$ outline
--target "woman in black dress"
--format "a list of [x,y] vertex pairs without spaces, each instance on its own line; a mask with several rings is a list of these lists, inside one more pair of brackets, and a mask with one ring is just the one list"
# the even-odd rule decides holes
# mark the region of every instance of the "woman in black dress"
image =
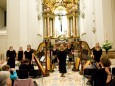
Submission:
[[27,45],[27,49],[24,53],[24,59],[29,59],[30,63],[29,66],[30,64],[30,69],[34,69],[32,62],[34,58],[34,55],[33,50],[32,50],[30,45]]
[[23,57],[23,51],[22,47],[20,47],[18,53],[18,61],[21,61]]
[[58,50],[56,46],[54,46],[54,48],[52,50],[52,63],[54,66],[55,68],[56,66],[56,64],[54,64],[58,62],[57,59],[57,54]]
[[96,63],[99,63],[100,61],[101,56],[102,54],[102,50],[99,44],[100,43],[96,43],[96,45],[93,49],[93,56]]
[[15,63],[16,53],[14,49],[13,50],[13,46],[11,46],[10,45],[9,50],[8,49],[6,53],[7,61],[7,65],[11,66],[9,67],[11,68],[15,68]]
[[91,78],[91,84],[94,86],[113,86],[115,85],[111,85],[115,83],[112,81],[115,81],[115,80],[112,80],[112,75],[110,71],[111,62],[108,57],[102,57],[101,56],[100,61],[101,66],[97,66],[97,69],[94,73]]
[[72,61],[73,61],[72,48],[70,43],[68,43],[67,46],[66,51],[67,49],[67,55],[69,59],[68,62],[68,68],[71,68]]
[[66,61],[67,53],[65,49],[64,50],[64,45],[62,43],[60,46],[60,50],[58,52],[57,57],[58,55],[59,65],[59,72],[61,73],[61,77],[66,77],[63,75],[67,72],[66,67]]

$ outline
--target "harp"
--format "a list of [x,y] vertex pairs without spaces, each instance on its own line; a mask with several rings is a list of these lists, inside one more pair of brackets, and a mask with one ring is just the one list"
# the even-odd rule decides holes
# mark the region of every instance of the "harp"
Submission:
[[[91,54],[91,50],[87,42],[83,41],[79,41],[82,43],[80,43],[81,47],[80,51],[81,53],[80,59],[81,63],[82,63],[83,59],[83,53],[82,50],[83,52],[82,46],[84,46],[87,51],[87,56],[90,56]],[[81,64],[81,66],[80,74],[83,74],[84,67],[86,67],[90,62],[90,60],[89,62],[87,58],[87,63],[83,65],[84,64]]]
[[[88,43],[84,41],[80,41],[78,42],[74,42],[73,45],[75,49],[74,50],[75,53],[77,53],[77,55],[74,55],[74,66],[72,70],[74,71],[78,71],[79,69],[80,62],[84,61],[83,60],[84,54],[83,56],[83,51],[82,46],[85,46],[85,49],[88,50],[84,53],[88,55],[88,56],[91,55],[91,50],[88,44],[86,44]],[[81,64],[80,74],[82,74],[83,70],[83,64]],[[85,64],[84,66],[86,66]],[[75,60],[75,58],[76,58],[76,59]]]
[[[48,44],[47,42],[44,42],[40,43],[40,45],[38,47],[37,51],[34,52],[35,56],[34,58],[36,63],[38,67],[41,71],[44,77],[45,76],[49,76],[48,70],[50,69],[50,65],[49,67],[50,63],[50,59],[47,53],[48,49],[47,50],[48,46],[47,48]],[[42,52],[40,51],[43,50],[45,57],[45,62],[46,62],[44,66],[42,65],[39,59],[38,60],[39,57],[38,53]],[[37,58],[37,57],[38,57],[38,58]]]

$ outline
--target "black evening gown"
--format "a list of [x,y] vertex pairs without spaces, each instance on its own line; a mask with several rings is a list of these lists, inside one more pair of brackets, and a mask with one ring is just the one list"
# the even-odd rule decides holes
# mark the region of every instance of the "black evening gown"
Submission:
[[101,49],[97,51],[94,47],[93,49],[93,53],[95,62],[100,62],[100,60],[102,53],[102,49]]
[[56,63],[57,61],[57,54],[58,50],[56,49],[57,50],[52,50],[52,54],[54,58],[52,59],[52,63]]
[[63,51],[58,51],[58,55],[59,63],[59,72],[62,73],[66,73],[67,72],[66,67],[66,61],[67,53],[64,49]]
[[[100,68],[102,69],[97,69],[93,75],[92,75],[91,79],[91,83],[93,86],[106,86],[107,74],[105,70],[105,68]],[[93,84],[94,84],[95,85],[93,85]]]
[[32,53],[34,52],[30,50],[29,52],[25,51],[24,54],[25,54],[25,58],[29,59],[31,63],[32,57]]
[[16,54],[15,50],[12,51],[8,50],[6,54],[8,59],[7,65],[11,66],[9,67],[11,68],[15,68],[15,60]]
[[30,60],[29,67],[29,69],[34,69],[33,63],[32,65],[31,63],[32,59],[32,55],[33,51],[31,49],[29,52],[25,51],[24,54],[25,54],[25,58]]
[[23,51],[18,51],[18,61],[21,61],[23,57]]

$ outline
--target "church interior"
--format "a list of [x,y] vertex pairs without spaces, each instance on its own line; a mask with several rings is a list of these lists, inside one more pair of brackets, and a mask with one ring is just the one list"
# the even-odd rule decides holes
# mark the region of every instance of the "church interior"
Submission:
[[[115,81],[115,0],[0,0],[0,78],[4,76],[1,76],[6,74],[1,72],[4,70],[4,65],[8,65],[10,70],[16,71],[17,78],[15,79],[9,79],[12,81],[12,85],[7,85],[10,86],[67,86],[107,86],[105,85],[95,85],[90,82],[92,80],[92,75],[97,73],[97,70],[105,69],[104,73],[107,79],[105,84],[108,84],[107,80],[109,79],[108,75],[111,75],[112,79],[108,82],[113,85],[107,85],[110,86],[115,86],[115,83],[112,82]],[[22,68],[21,64],[27,64],[34,69],[30,70],[29,68],[29,73]],[[92,69],[94,71],[89,73],[90,70],[86,73],[87,69]],[[29,76],[25,78],[20,78],[20,75]],[[5,86],[1,84],[2,79],[0,79],[0,86]],[[18,85],[18,82],[23,83],[23,84]],[[10,78],[11,78],[11,71],[10,72]],[[19,61],[19,55],[21,59]],[[29,84],[27,84],[29,80]],[[105,82],[104,81],[99,82]],[[7,79],[6,82],[7,84]],[[95,84],[95,79],[94,82]]]

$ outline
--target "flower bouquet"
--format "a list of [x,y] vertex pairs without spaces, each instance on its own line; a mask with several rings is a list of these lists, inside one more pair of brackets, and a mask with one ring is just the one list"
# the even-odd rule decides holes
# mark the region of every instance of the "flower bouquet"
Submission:
[[102,48],[105,49],[107,55],[108,51],[109,50],[112,48],[112,44],[107,41],[109,40],[107,40],[103,43]]

